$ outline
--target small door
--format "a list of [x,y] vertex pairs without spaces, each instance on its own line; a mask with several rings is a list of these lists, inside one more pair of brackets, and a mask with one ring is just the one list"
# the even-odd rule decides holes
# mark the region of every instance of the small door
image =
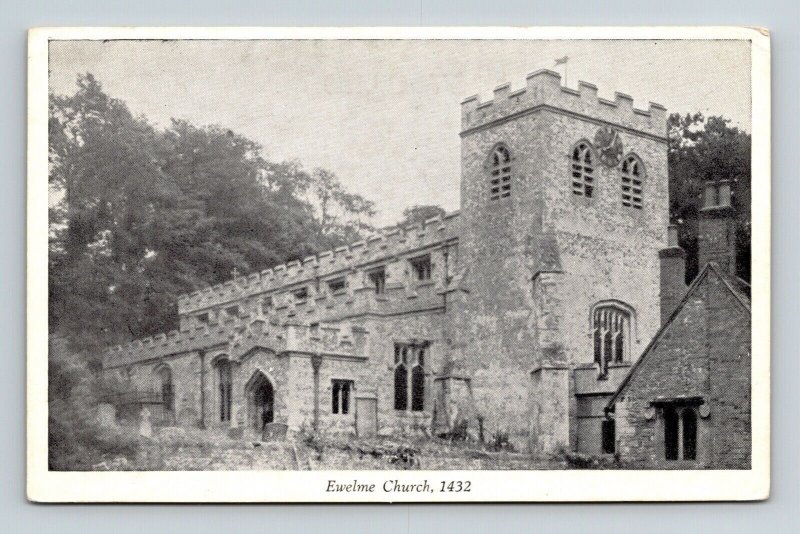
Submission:
[[356,398],[356,429],[358,437],[367,437],[374,436],[377,431],[377,400],[374,398]]
[[261,372],[257,371],[246,386],[246,392],[248,400],[248,416],[251,428],[259,434],[263,432],[267,424],[272,423],[274,419],[274,390],[270,381]]

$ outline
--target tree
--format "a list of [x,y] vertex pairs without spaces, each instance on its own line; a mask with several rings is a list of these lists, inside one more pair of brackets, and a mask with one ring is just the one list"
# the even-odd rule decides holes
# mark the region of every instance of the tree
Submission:
[[234,268],[243,273],[261,270],[360,238],[374,212],[373,203],[346,190],[334,174],[319,168],[309,174],[296,162],[272,162],[263,157],[260,145],[221,126],[198,126],[176,119],[164,130],[153,127],[144,117],[135,117],[123,101],[109,97],[91,74],[79,76],[75,95],[50,95],[49,110],[49,328],[49,465],[51,469],[87,469],[103,455],[131,455],[136,448],[135,437],[109,430],[98,423],[93,410],[102,395],[115,387],[100,377],[101,349],[112,344],[169,330],[177,326],[176,298],[182,293],[229,279]]
[[330,243],[331,248],[357,239],[362,233],[375,230],[367,221],[376,214],[373,202],[356,193],[351,193],[346,190],[334,173],[317,167],[310,176],[309,184],[310,202],[318,207],[322,238]]
[[668,165],[669,169],[670,220],[679,227],[679,243],[687,252],[687,281],[692,280],[699,271],[697,243],[698,225],[704,182],[711,180],[727,179],[732,180],[732,204],[735,210],[737,266],[737,275],[746,280],[750,281],[750,254],[751,220],[750,202],[751,170],[750,160],[751,146],[751,135],[730,125],[730,121],[722,117],[714,116],[706,118],[700,113],[689,115],[672,114],[668,119],[669,135]]
[[347,191],[334,174],[319,168],[309,174],[296,162],[271,162],[264,157],[260,145],[221,126],[198,126],[176,119],[165,130],[156,129],[143,117],[134,117],[124,102],[108,96],[91,73],[78,77],[78,91],[72,96],[50,95],[49,149],[51,202],[50,238],[50,329],[63,335],[75,350],[88,351],[109,344],[166,331],[177,326],[177,295],[229,279],[234,268],[243,273],[261,270],[360,238],[374,212],[373,202]]
[[422,223],[434,217],[441,217],[446,214],[446,210],[440,206],[436,205],[413,205],[403,210],[403,219],[399,226],[405,226]]
[[94,78],[88,74],[78,79],[78,92],[72,97],[50,96],[50,186],[52,199],[57,199],[50,223],[50,316],[52,328],[63,328],[76,334],[69,338],[83,348],[123,335],[135,335],[142,330],[131,313],[146,282],[146,259],[152,224],[174,200],[175,192],[161,175],[158,163],[162,149],[158,133],[141,118],[135,118],[121,101],[108,97]]

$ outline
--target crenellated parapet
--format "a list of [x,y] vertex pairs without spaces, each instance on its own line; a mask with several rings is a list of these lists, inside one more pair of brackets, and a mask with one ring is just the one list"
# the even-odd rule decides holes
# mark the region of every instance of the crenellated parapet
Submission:
[[308,283],[322,279],[340,276],[346,277],[348,290],[358,289],[363,283],[363,277],[356,274],[381,262],[409,256],[444,243],[457,240],[460,233],[458,211],[440,217],[431,218],[423,223],[401,228],[394,228],[360,241],[299,260],[295,260],[264,271],[243,276],[181,296],[178,301],[178,311],[181,316],[195,312],[245,300],[256,295],[273,294],[274,306],[293,306],[292,289],[307,285],[310,293],[307,300],[311,301],[327,293],[326,286]]
[[650,102],[647,111],[633,108],[633,97],[616,91],[614,101],[598,97],[597,87],[591,83],[580,81],[578,91],[561,85],[561,75],[545,68],[527,75],[526,87],[511,92],[510,82],[499,86],[494,91],[494,99],[482,103],[477,95],[466,98],[461,104],[462,118],[462,135],[537,109],[552,109],[610,123],[654,136],[665,138],[667,130],[666,125],[667,114],[664,106]]
[[296,352],[355,357],[365,357],[366,330],[347,321],[330,324],[323,323],[277,322],[274,317],[258,316],[252,319],[232,321],[217,325],[204,325],[188,330],[175,330],[109,348],[104,355],[103,367],[107,369],[163,358],[169,356],[202,351],[218,350],[225,351],[234,362],[245,357],[256,348],[265,348],[277,354]]

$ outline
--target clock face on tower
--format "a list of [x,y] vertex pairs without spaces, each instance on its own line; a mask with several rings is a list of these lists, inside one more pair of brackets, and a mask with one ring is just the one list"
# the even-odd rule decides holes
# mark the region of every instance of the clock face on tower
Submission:
[[619,164],[622,157],[623,149],[622,141],[619,132],[609,127],[603,127],[596,132],[594,143],[601,162],[608,167],[613,167]]

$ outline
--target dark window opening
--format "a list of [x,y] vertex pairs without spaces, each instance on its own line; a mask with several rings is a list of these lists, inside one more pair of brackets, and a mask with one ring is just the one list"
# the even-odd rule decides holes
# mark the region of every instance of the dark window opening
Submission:
[[225,309],[227,315],[233,317],[239,317],[240,315],[240,310],[238,306],[230,306]]
[[623,350],[625,339],[624,332],[620,331],[617,335],[614,345],[614,361],[618,363],[623,362],[624,358],[624,350]]
[[368,273],[368,277],[370,284],[374,289],[376,295],[381,295],[385,294],[386,276],[385,269],[382,268]]
[[421,365],[415,365],[412,370],[412,379],[411,394],[412,398],[411,407],[411,411],[423,411],[424,407],[424,371]]
[[172,379],[172,374],[170,368],[164,367],[159,372],[161,383],[161,396],[164,409],[168,412],[172,412],[174,409],[174,393]]
[[573,194],[577,196],[584,196],[590,199],[593,195],[594,167],[593,165],[591,147],[586,142],[582,142],[573,148],[571,159],[571,189]]
[[696,409],[692,406],[667,406],[663,408],[664,432],[664,449],[665,459],[670,461],[681,460],[695,461],[697,456],[697,435],[698,423]]
[[222,360],[216,365],[217,369],[218,395],[218,413],[220,422],[227,422],[231,420],[232,398],[232,370],[229,360]]
[[395,410],[407,410],[407,405],[408,388],[407,379],[407,372],[406,368],[403,364],[399,364],[395,369],[394,376],[394,406]]
[[679,420],[675,408],[671,407],[664,408],[664,433],[665,459],[673,461],[678,459]]
[[602,358],[602,353],[601,332],[599,328],[595,328],[593,335],[594,341],[594,359],[595,363],[602,367],[603,363]]
[[346,289],[346,279],[342,277],[328,282],[328,286],[330,291],[333,295],[339,295],[345,293]]
[[196,317],[198,321],[205,324],[209,323],[210,319],[209,313],[205,312],[207,313],[202,313],[197,315]]
[[419,281],[427,281],[431,279],[432,273],[432,266],[430,256],[427,255],[422,257],[411,260],[412,267],[414,271],[416,279]]
[[685,408],[682,413],[681,421],[682,423],[683,453],[683,460],[696,460],[697,430],[697,420],[695,410],[691,408]]
[[304,287],[294,290],[292,294],[294,298],[297,303],[301,303],[305,301],[308,297],[308,289]]
[[350,413],[350,399],[353,386],[353,382],[349,380],[336,380],[332,380],[332,413],[346,415]]
[[262,312],[263,314],[267,314],[273,308],[274,304],[272,296],[268,296],[263,299],[261,306]]
[[509,150],[505,146],[501,145],[496,147],[492,153],[490,161],[490,188],[490,200],[496,200],[509,197],[511,193],[511,158]]
[[644,174],[641,163],[636,156],[631,155],[623,161],[621,169],[621,184],[622,202],[623,206],[630,207],[637,209],[642,209],[642,199],[643,193],[642,178]]
[[615,452],[615,421],[612,419],[602,420],[601,426],[602,440],[602,452],[610,454]]
[[425,399],[425,369],[426,345],[395,344],[395,410],[408,410],[410,405],[410,411],[424,411]]

